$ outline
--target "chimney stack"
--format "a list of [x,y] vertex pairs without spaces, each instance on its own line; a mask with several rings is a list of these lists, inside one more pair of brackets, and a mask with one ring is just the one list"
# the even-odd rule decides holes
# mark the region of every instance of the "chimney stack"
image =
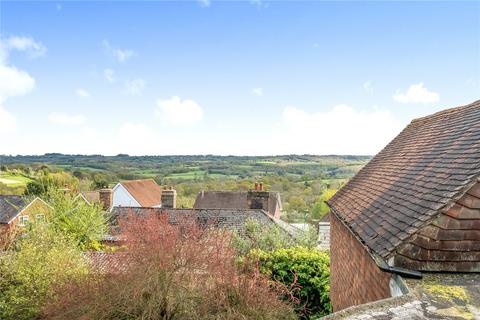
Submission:
[[167,187],[162,190],[161,197],[161,202],[162,208],[176,208],[176,195],[177,197],[176,191],[171,187]]
[[103,209],[108,211],[112,207],[113,193],[112,189],[100,189],[99,192],[99,198],[100,204],[101,204]]

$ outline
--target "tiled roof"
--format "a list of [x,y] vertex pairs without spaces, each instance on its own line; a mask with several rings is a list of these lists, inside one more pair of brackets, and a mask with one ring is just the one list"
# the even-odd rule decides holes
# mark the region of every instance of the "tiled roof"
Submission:
[[128,255],[124,254],[120,252],[113,253],[99,252],[85,252],[84,255],[87,259],[88,262],[94,271],[101,274],[110,274],[119,273],[127,271],[129,264]]
[[247,209],[179,209],[127,207],[114,207],[112,211],[112,215],[117,218],[123,216],[127,216],[131,214],[138,216],[153,214],[168,214],[169,223],[175,224],[180,222],[184,219],[194,219],[201,226],[224,228],[235,230],[242,234],[245,230],[245,224],[248,219],[253,219],[263,224],[270,225],[275,223],[275,219],[271,217],[263,210]]
[[[248,194],[250,193],[246,191],[200,191],[197,196],[194,204],[194,208],[205,209],[249,209]],[[268,192],[268,211],[273,217],[275,214],[276,208],[282,209],[280,194],[277,192]],[[254,190],[249,192],[255,192]]]
[[26,197],[17,195],[0,195],[0,223],[6,224],[10,222],[10,220],[17,216],[22,209],[29,203]]
[[468,105],[446,110],[426,117],[414,120],[392,141],[377,155],[328,202],[333,211],[358,237],[374,253],[386,258],[402,243],[442,210],[446,210],[476,182],[480,172],[480,100]]
[[159,206],[161,203],[161,187],[152,179],[144,179],[140,180],[128,180],[120,182],[122,184],[141,206],[146,207]]
[[99,191],[85,191],[83,192],[80,193],[84,196],[83,197],[91,204],[100,202],[99,201]]

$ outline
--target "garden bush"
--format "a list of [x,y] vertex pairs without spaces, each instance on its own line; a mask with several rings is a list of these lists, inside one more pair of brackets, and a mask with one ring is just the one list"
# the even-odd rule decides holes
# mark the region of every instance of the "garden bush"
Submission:
[[52,300],[44,311],[44,319],[143,319],[147,320],[202,319],[232,319],[292,320],[297,318],[291,303],[282,301],[282,297],[291,296],[287,286],[271,281],[254,266],[245,264],[239,267],[236,261],[235,250],[231,247],[230,235],[228,231],[201,229],[193,223],[195,217],[185,217],[185,221],[177,221],[177,225],[171,226],[166,215],[158,216],[131,216],[119,219],[119,237],[125,242],[124,249],[115,252],[115,263],[97,270],[85,281],[72,283],[60,288],[56,295],[58,299]]
[[285,248],[272,251],[252,250],[250,256],[259,260],[261,272],[269,276],[272,280],[280,282],[286,285],[295,287],[293,294],[300,302],[296,309],[303,318],[314,317],[327,314],[331,312],[331,306],[329,297],[330,289],[329,279],[330,273],[330,264],[329,255],[314,248],[294,247],[290,248]]

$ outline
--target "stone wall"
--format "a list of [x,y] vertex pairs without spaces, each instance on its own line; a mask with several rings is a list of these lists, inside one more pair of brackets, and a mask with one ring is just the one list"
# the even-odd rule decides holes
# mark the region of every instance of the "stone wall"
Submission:
[[331,289],[330,296],[334,311],[338,311],[348,307],[390,297],[390,292],[389,283],[391,275],[380,270],[374,261],[366,250],[361,244],[333,213],[330,216],[330,224],[331,237],[330,241],[331,271]]

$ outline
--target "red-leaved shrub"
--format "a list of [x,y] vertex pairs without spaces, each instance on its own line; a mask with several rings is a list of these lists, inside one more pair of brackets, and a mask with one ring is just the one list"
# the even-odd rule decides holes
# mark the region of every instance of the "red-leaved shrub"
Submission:
[[170,224],[166,215],[151,215],[139,217],[132,214],[119,220],[120,236],[124,241],[124,249],[111,254],[93,254],[89,256],[93,271],[87,280],[58,288],[55,300],[48,304],[43,313],[44,319],[297,319],[291,305],[280,300],[290,289],[282,285],[272,282],[259,273],[257,266],[253,263],[244,262],[240,265],[236,260],[234,250],[230,244],[231,237],[228,231],[219,229],[200,227],[196,224],[194,216],[185,216],[174,225]]

